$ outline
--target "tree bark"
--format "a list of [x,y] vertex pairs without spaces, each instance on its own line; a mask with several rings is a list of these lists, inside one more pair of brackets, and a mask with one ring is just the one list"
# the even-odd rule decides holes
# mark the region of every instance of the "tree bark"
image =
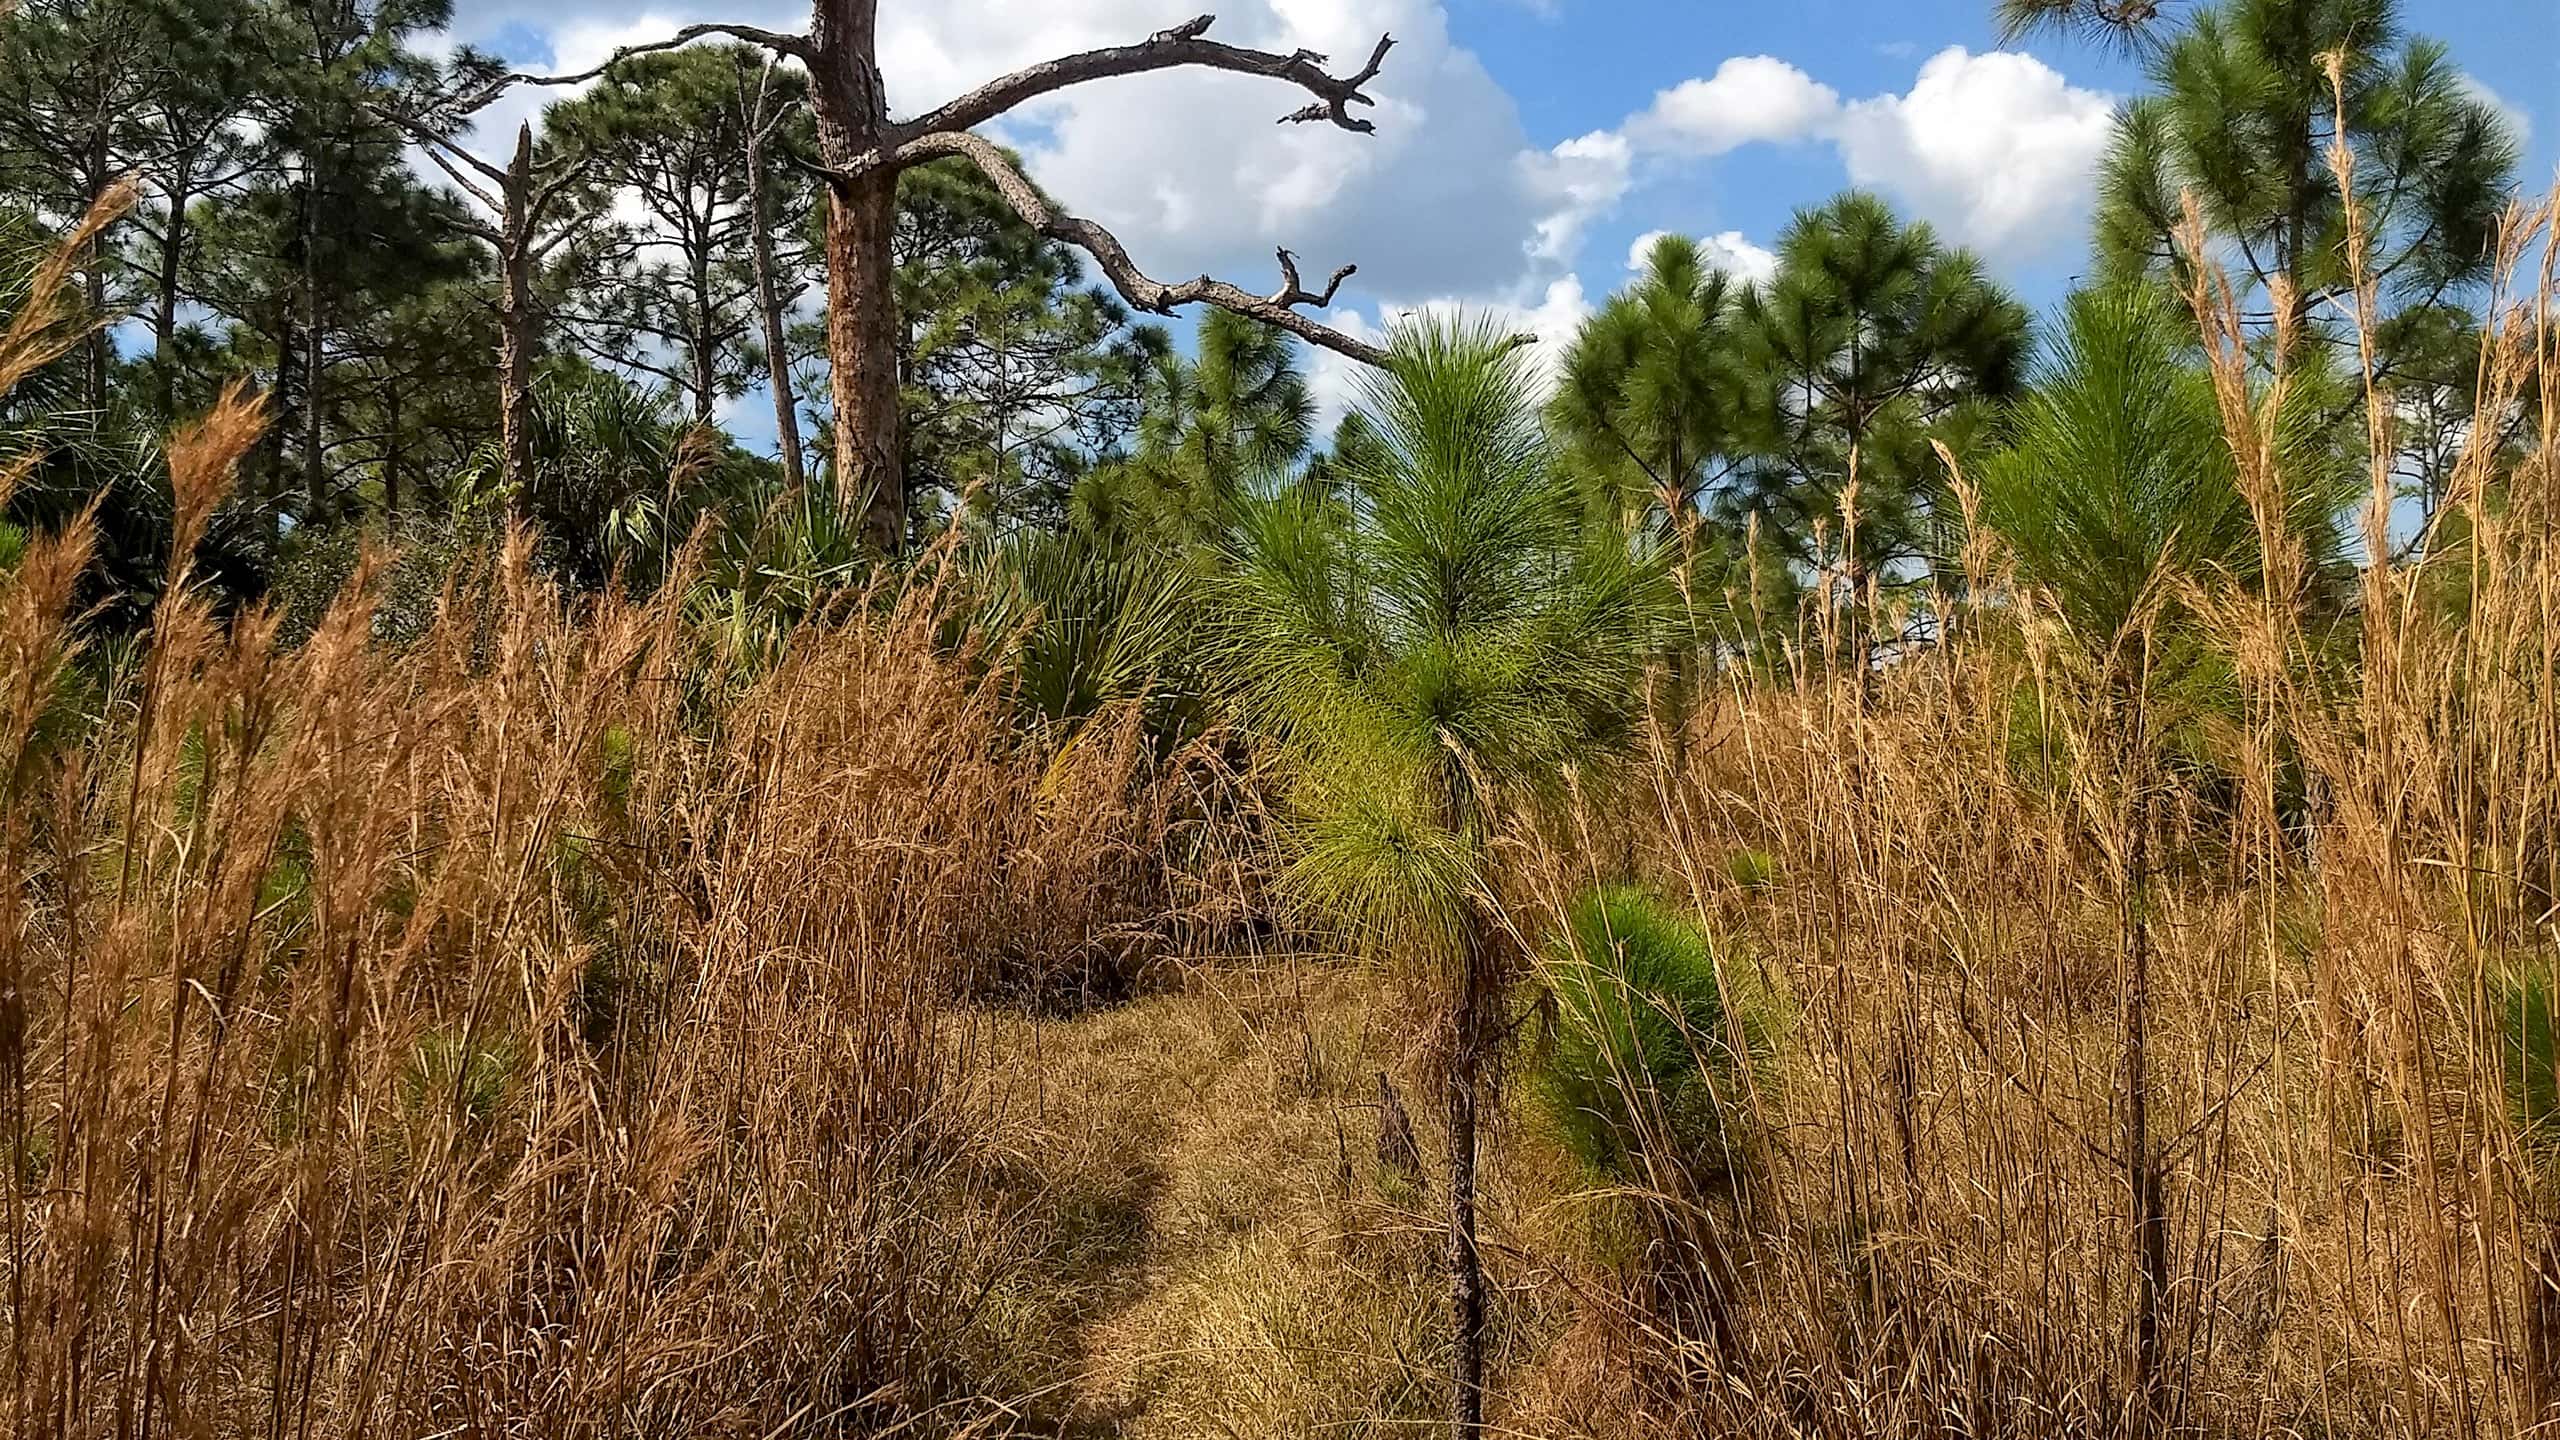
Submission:
[[155,364],[155,395],[162,419],[172,418],[175,407],[174,341],[180,297],[187,207],[191,201],[191,176],[184,167],[171,180],[156,281],[158,291],[152,320]]
[[[95,425],[105,410],[113,341],[107,325],[107,238],[103,233],[90,244],[84,267],[84,286],[88,312],[85,318],[91,328],[84,345],[84,401]],[[113,181],[108,172],[109,156],[106,131],[102,128],[92,134],[90,163],[94,181],[88,191],[93,201],[104,194]]]
[[270,425],[259,446],[259,498],[265,509],[266,547],[265,560],[271,564],[281,555],[285,498],[287,485],[288,433],[299,413],[294,407],[297,403],[292,315],[292,288],[280,283],[272,294],[273,313],[271,323],[276,347],[274,385],[276,422]]
[[834,481],[841,508],[859,514],[866,543],[880,554],[893,556],[904,550],[906,497],[900,432],[897,316],[891,256],[895,208],[896,166],[883,166],[855,175],[861,157],[882,147],[889,130],[883,80],[876,62],[876,0],[815,0],[812,29],[799,51],[810,67],[810,107],[822,159],[832,171],[826,225],[827,335],[834,422]]
[[787,484],[796,491],[807,483],[788,356],[787,339],[771,234],[770,197],[767,190],[767,134],[750,127],[747,136],[747,181],[750,198],[750,254],[767,355],[768,376],[775,411],[777,442]]
[[692,297],[688,354],[694,425],[706,427],[713,423],[717,399],[717,322],[712,301],[710,242],[707,234],[692,246],[689,260]]
[[401,424],[403,386],[396,376],[393,382],[385,387],[386,425],[387,433],[382,468],[383,516],[386,524],[396,523],[400,498],[400,472],[403,456],[403,442]]
[[511,510],[520,517],[531,513],[534,461],[532,449],[532,273],[534,248],[530,212],[533,147],[529,124],[521,128],[505,180],[499,254],[501,269],[499,320],[500,447],[503,482],[509,491]]
[[906,541],[907,500],[902,450],[896,307],[891,260],[896,175],[882,172],[841,187],[831,196],[827,221],[828,331],[833,406],[836,483],[840,503],[860,516],[865,543],[886,556],[902,553]]
[[499,362],[501,479],[511,494],[510,507],[519,515],[530,514],[535,481],[532,436],[532,336],[526,292],[529,287],[528,265],[522,252],[512,251],[504,257],[501,293]]

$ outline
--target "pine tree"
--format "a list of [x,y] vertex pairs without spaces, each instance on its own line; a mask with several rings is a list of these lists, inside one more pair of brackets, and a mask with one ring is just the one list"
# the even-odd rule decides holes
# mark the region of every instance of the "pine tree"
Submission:
[[268,24],[247,36],[264,48],[257,61],[267,78],[250,112],[273,157],[248,182],[199,206],[190,222],[199,239],[188,258],[188,288],[226,333],[225,365],[262,376],[276,415],[261,452],[248,467],[249,487],[276,517],[297,513],[305,524],[331,518],[352,482],[370,477],[355,448],[339,443],[351,398],[340,394],[341,363],[385,313],[437,284],[480,274],[479,259],[462,234],[459,203],[422,185],[406,164],[406,137],[379,109],[392,96],[419,85],[436,68],[411,43],[451,20],[443,0],[349,6],[330,0],[280,0]]
[[1026,225],[979,170],[942,161],[902,173],[894,253],[901,326],[906,461],[911,497],[919,506],[950,503],[974,493],[978,521],[999,530],[1022,522],[1062,522],[1070,495],[1098,458],[1115,455],[1132,439],[1139,421],[1142,382],[1169,349],[1161,328],[1132,325],[1127,310],[1108,292],[1087,284],[1072,250]]
[[[153,0],[35,0],[0,16],[0,170],[10,194],[30,200],[39,222],[65,229],[137,163],[145,144],[142,113],[158,82],[166,81],[172,12]],[[124,226],[103,231],[81,267],[83,291],[92,318],[108,319]],[[81,402],[92,417],[105,412],[113,342],[102,324],[83,340]]]
[[599,359],[660,378],[683,392],[696,424],[709,424],[721,402],[742,394],[763,367],[748,345],[759,329],[750,228],[755,206],[748,182],[745,118],[736,104],[739,70],[760,64],[760,54],[741,47],[701,47],[631,57],[614,65],[590,92],[546,111],[545,129],[554,144],[602,156],[602,179],[644,218],[619,230],[619,242],[601,255],[571,328]]
[[1741,460],[1742,384],[1734,330],[1743,285],[1707,261],[1694,240],[1666,235],[1650,248],[1642,275],[1584,324],[1567,352],[1550,418],[1574,463],[1611,492],[1646,504],[1680,547],[1684,564],[1694,563],[1707,513]]
[[[2375,276],[2394,314],[2467,298],[2488,277],[2496,228],[2512,189],[2518,148],[2497,114],[2470,90],[2442,43],[2406,32],[2396,0],[2235,0],[2198,14],[2151,57],[2147,68],[2154,91],[2125,107],[2104,169],[2097,229],[2101,265],[2113,277],[2170,271],[2181,264],[2176,238],[2183,194],[2193,193],[2218,259],[2258,292],[2261,314],[2279,277],[2289,286],[2292,323],[2319,330],[2349,288],[2344,251],[2346,211],[2324,153],[2334,137],[2355,153]],[[2343,56],[2343,110],[2334,97],[2324,58]],[[2389,344],[2382,358],[2386,381],[2408,357]]]
[[[1828,546],[1846,543],[1853,583],[1891,585],[1920,578],[1915,568],[1932,553],[1933,504],[1944,480],[1929,442],[1978,428],[1988,405],[2017,393],[2028,344],[2028,315],[1966,250],[1945,248],[1926,223],[1902,223],[1881,199],[1855,191],[1797,215],[1779,240],[1777,274],[1741,298],[1738,330],[1745,415],[1741,442],[1753,456],[1730,503],[1761,512],[1770,541],[1800,565],[1816,566]],[[1854,478],[1856,526],[1852,543],[1842,512]]]
[[1431,1000],[1428,1033],[1446,1120],[1452,1426],[1456,1440],[1483,1435],[1486,1297],[1475,1222],[1477,1126],[1519,960],[1497,894],[1493,841],[1508,822],[1549,811],[1573,767],[1603,760],[1627,741],[1643,648],[1665,600],[1662,569],[1616,516],[1595,518],[1550,452],[1525,359],[1508,339],[1483,326],[1423,320],[1396,337],[1394,366],[1363,397],[1375,432],[1347,455],[1342,482],[1356,503],[1333,506],[1299,486],[1243,500],[1212,595],[1217,655],[1249,714],[1278,745],[1291,775],[1289,886],[1307,905],[1413,971]]

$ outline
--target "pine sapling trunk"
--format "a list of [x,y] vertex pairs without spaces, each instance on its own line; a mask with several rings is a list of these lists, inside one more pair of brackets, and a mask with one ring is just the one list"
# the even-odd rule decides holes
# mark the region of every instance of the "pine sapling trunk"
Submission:
[[[1446,1081],[1449,1140],[1449,1216],[1447,1258],[1452,1336],[1450,1432],[1454,1440],[1479,1440],[1483,1432],[1483,1352],[1486,1311],[1483,1279],[1477,1240],[1476,1193],[1478,1059],[1466,1019],[1462,1017],[1458,1052],[1451,1057]],[[1463,1008],[1473,1011],[1471,996]]]
[[2560,1421],[2560,1223],[2540,1221],[2541,1237],[2524,1264],[2524,1413],[2519,1418],[2525,1428],[2546,1427]]
[[2151,1001],[2152,940],[2148,918],[2150,801],[2145,707],[2138,689],[2120,707],[2128,744],[2122,779],[2128,787],[2119,911],[2119,942],[2125,970],[2122,1030],[2123,1113],[2122,1156],[2131,1204],[2130,1249],[2136,1284],[2132,1322],[2132,1386],[2145,1434],[2158,1430],[2166,1399],[2162,1371],[2164,1317],[2169,1280],[2169,1240],[2165,1173],[2152,1136],[2148,1047]]
[[[1447,1259],[1451,1327],[1450,1432],[1453,1440],[1481,1440],[1484,1422],[1484,1342],[1486,1303],[1476,1214],[1479,1100],[1495,981],[1485,940],[1486,928],[1469,900],[1460,914],[1445,1071],[1449,1180]],[[1442,819],[1449,833],[1475,843],[1481,856],[1479,798],[1466,767],[1451,760],[1442,779]]]

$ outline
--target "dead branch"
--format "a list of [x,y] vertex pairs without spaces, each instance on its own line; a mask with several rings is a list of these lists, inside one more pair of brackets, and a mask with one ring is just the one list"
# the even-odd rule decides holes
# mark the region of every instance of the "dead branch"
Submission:
[[1342,282],[1358,272],[1356,264],[1344,264],[1332,273],[1322,293],[1306,291],[1301,282],[1294,253],[1282,246],[1276,253],[1284,278],[1283,288],[1270,297],[1272,303],[1284,306],[1309,305],[1320,307],[1329,307]]
[[809,62],[815,58],[814,48],[807,36],[730,23],[704,23],[685,26],[666,39],[621,47],[600,64],[584,71],[562,75],[509,74],[491,88],[496,91],[515,84],[554,86],[579,84],[603,76],[624,61],[637,56],[683,48],[698,39],[717,35],[736,39]]
[[1352,116],[1348,107],[1376,105],[1363,88],[1378,75],[1394,39],[1382,35],[1364,68],[1349,77],[1337,77],[1325,71],[1326,56],[1304,49],[1285,55],[1233,46],[1204,38],[1215,17],[1203,15],[1134,44],[1098,49],[1047,61],[999,78],[893,130],[892,145],[933,133],[971,130],[1036,97],[1090,81],[1180,67],[1202,67],[1282,80],[1312,93],[1314,102],[1281,118],[1282,124],[1324,120],[1357,133],[1374,133],[1374,122]]
[[1314,344],[1376,367],[1389,363],[1385,349],[1327,326],[1296,306],[1326,304],[1355,267],[1343,266],[1321,294],[1307,291],[1300,282],[1292,254],[1281,251],[1285,285],[1273,295],[1260,295],[1205,275],[1175,285],[1156,280],[1139,270],[1120,241],[1100,224],[1065,213],[1050,203],[995,143],[967,131],[944,131],[914,137],[897,149],[891,162],[901,166],[944,156],[963,156],[984,173],[1013,210],[1033,229],[1087,252],[1129,305],[1150,314],[1167,315],[1184,305],[1205,303],[1262,321]]

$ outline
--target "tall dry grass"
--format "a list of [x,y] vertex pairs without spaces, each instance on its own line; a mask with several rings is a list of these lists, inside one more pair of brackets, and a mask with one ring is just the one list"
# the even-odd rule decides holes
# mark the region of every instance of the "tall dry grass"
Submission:
[[0,1146],[5,1146],[8,1431],[25,1436],[927,1433],[978,1419],[988,1303],[1021,1259],[970,1084],[981,1027],[958,1001],[1002,977],[1081,980],[1159,934],[1168,813],[1131,720],[1100,720],[1069,748],[1022,736],[1001,678],[944,652],[941,598],[930,584],[793,642],[766,674],[728,676],[682,622],[679,599],[573,601],[536,574],[524,534],[451,586],[424,637],[395,648],[373,638],[374,558],[301,646],[280,648],[272,609],[219,618],[185,572],[193,541],[265,422],[258,402],[236,393],[169,447],[179,543],[139,673],[99,689],[68,606],[91,543],[87,521],[38,541],[0,587],[0,907]]
[[[2553,1165],[2548,1001],[2560,973],[2560,337],[2550,238],[2556,201],[2512,213],[2481,368],[2477,433],[2521,438],[2471,447],[2416,562],[2393,561],[2392,403],[2365,347],[2372,485],[2349,613],[2323,620],[2274,430],[2299,336],[2251,347],[2233,291],[2202,263],[2191,298],[2267,566],[2260,583],[2183,575],[2173,596],[2233,669],[2233,708],[2197,723],[2200,752],[2175,765],[2144,761],[2097,674],[1983,531],[1964,550],[1970,585],[1928,628],[1944,642],[1870,675],[1843,634],[1910,618],[1815,610],[1769,686],[1736,677],[1698,735],[1655,737],[1641,815],[1594,804],[1589,834],[1528,864],[1549,922],[1624,849],[1730,942],[1725,956],[1785,997],[1784,1062],[1728,1099],[1754,1149],[1741,1183],[1714,1193],[1669,1164],[1588,1203],[1639,1209],[1718,1304],[1684,1310],[1625,1266],[1585,1329],[1616,1363],[1586,1365],[1554,1395],[1518,1397],[1527,1432],[1804,1435],[2512,1435],[2560,1432],[2560,1204]],[[2376,313],[2371,278],[2352,254],[2361,317]]]
[[[948,649],[960,573],[943,563],[740,670],[686,625],[679,601],[563,596],[518,537],[452,582],[424,636],[387,644],[372,620],[383,565],[369,560],[304,644],[281,647],[272,611],[218,617],[185,573],[188,552],[265,418],[237,394],[169,447],[179,544],[138,670],[98,665],[69,611],[92,541],[85,521],[32,543],[0,593],[0,1060],[11,1434],[80,1435],[1406,1433],[1428,1421],[1443,1341],[1429,1199],[1372,1138],[1377,1080],[1413,1043],[1360,1013],[1361,975],[1255,924],[1262,850],[1249,793],[1213,746],[1159,767],[1131,710],[1062,737],[1021,723],[1000,668]],[[2482,369],[2480,430],[2522,435],[2468,454],[2417,562],[2392,561],[2388,467],[2379,464],[2346,618],[2317,605],[2274,426],[2290,348],[2254,348],[2209,266],[2192,292],[2265,576],[2186,575],[2168,596],[2230,664],[2234,693],[2175,765],[2130,742],[2107,676],[1978,526],[1924,652],[1872,669],[1873,577],[1836,576],[1772,665],[1729,674],[1554,833],[1517,837],[1507,881],[1516,941],[1531,951],[1582,891],[1632,870],[1687,901],[1779,1034],[1774,1059],[1724,1076],[1728,1144],[1685,1156],[1665,1128],[1608,1184],[1577,1175],[1525,1105],[1501,1127],[1488,1184],[1498,1426],[1517,1435],[2006,1436],[2560,1434],[2560,1176],[2522,1095],[2560,1095],[2552,1047],[2519,1046],[2519,995],[2560,995],[2560,339],[2549,205],[2516,214]],[[1048,1001],[1117,993],[1135,968],[1180,949],[1216,950],[1181,991],[1095,1018]],[[2363,420],[2386,456],[2395,410],[2377,386]]]

